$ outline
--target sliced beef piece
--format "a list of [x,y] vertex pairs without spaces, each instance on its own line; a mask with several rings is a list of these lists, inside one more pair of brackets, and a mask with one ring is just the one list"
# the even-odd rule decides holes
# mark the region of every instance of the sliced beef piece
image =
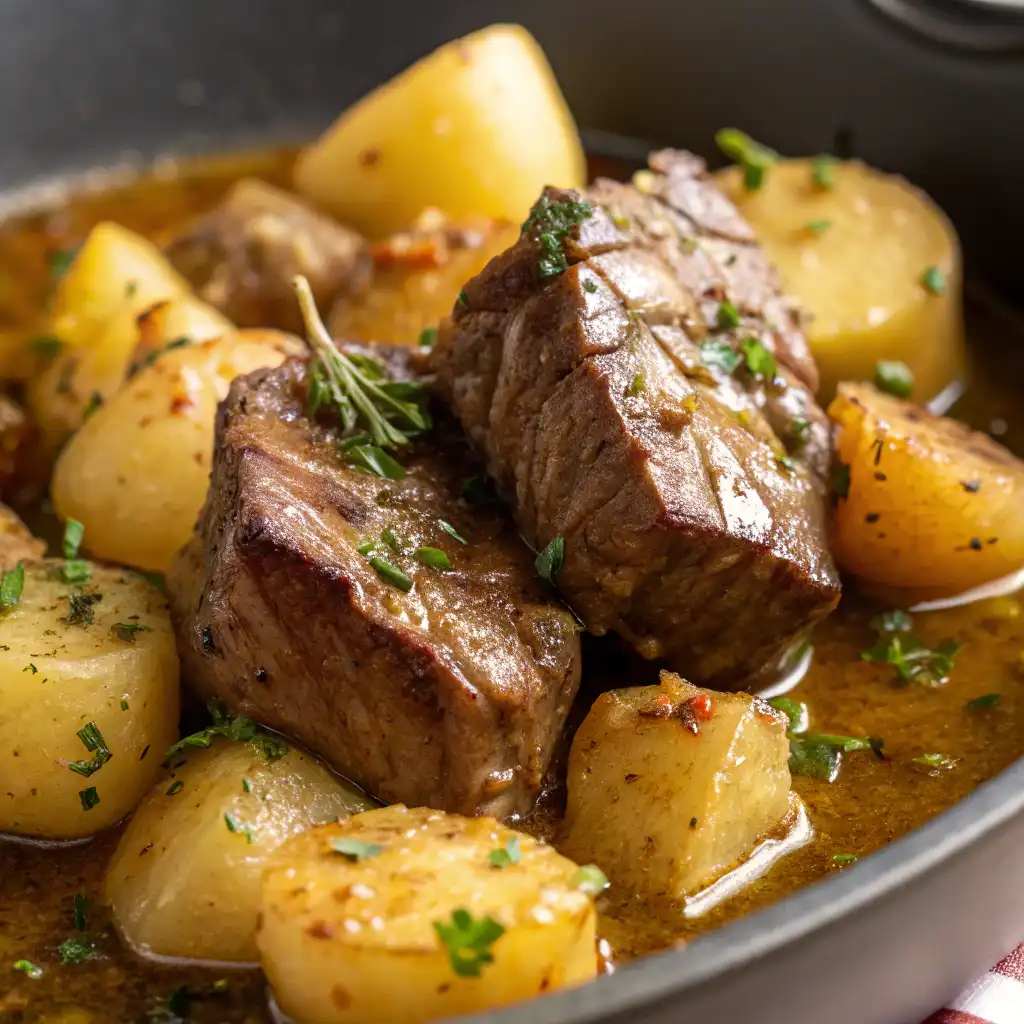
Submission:
[[256,179],[244,179],[236,184],[216,208],[194,221],[189,228],[166,246],[166,254],[174,266],[189,280],[200,297],[220,310],[239,327],[274,327],[300,334],[303,327],[291,282],[296,273],[307,276],[318,304],[327,309],[342,294],[361,294],[369,284],[372,268],[368,245],[361,235],[305,205],[300,199]]
[[[827,614],[839,599],[839,580],[826,545],[825,480],[828,468],[828,425],[811,392],[817,377],[794,309],[782,298],[771,269],[739,214],[713,186],[701,161],[687,153],[657,153],[632,186],[601,180],[588,193],[581,214],[570,216],[579,194],[548,189],[516,244],[469,282],[449,321],[443,324],[432,357],[441,391],[486,459],[499,490],[512,502],[525,538],[539,549],[561,535],[566,551],[557,584],[594,634],[616,630],[647,657],[663,657],[689,678],[710,685],[738,685],[778,657],[799,634]],[[558,219],[577,221],[559,242]]]
[[[500,505],[476,507],[459,496],[463,479],[483,472],[454,426],[436,427],[427,441],[399,454],[408,474],[398,480],[383,479],[348,464],[333,430],[306,419],[306,364],[294,360],[277,369],[258,371],[235,381],[219,412],[211,490],[194,537],[171,570],[169,586],[185,677],[202,692],[310,747],[379,799],[466,813],[508,815],[531,807],[579,683],[580,655],[576,621],[534,572],[531,555]],[[412,580],[409,592],[378,574],[370,557],[379,557]],[[420,547],[438,548],[451,560],[451,570],[420,564],[414,553]]]

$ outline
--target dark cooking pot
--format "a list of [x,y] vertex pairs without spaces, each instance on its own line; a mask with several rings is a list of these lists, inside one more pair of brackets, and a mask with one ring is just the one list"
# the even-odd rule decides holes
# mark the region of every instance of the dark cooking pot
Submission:
[[[738,124],[785,153],[848,150],[923,184],[950,213],[964,238],[969,270],[1011,291],[1021,277],[1017,240],[1024,232],[1024,205],[1017,202],[1024,142],[1017,129],[1024,104],[1024,25],[1018,0],[665,0],[519,0],[349,3],[329,0],[7,0],[0,8],[0,185],[6,188],[127,158],[302,138],[321,127],[353,99],[440,42],[496,20],[518,20],[533,30],[547,51],[578,118],[596,147],[619,145],[608,132],[710,152],[715,127]],[[678,951],[646,959],[584,989],[485,1017],[506,1022],[715,1020],[733,1024],[820,1021],[842,1024],[917,1022],[1019,941],[1024,931],[1024,769],[1022,761],[935,821],[841,874]]]

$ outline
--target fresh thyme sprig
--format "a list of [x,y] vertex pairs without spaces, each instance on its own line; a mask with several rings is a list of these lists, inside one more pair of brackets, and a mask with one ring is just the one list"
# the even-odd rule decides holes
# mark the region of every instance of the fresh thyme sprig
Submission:
[[346,434],[359,429],[366,432],[374,444],[381,448],[407,445],[411,438],[431,428],[430,418],[423,405],[425,388],[416,382],[389,380],[378,362],[365,357],[346,354],[336,347],[321,319],[308,280],[297,274],[293,282],[309,341],[314,353],[309,375],[309,415],[313,417],[321,406],[330,405],[337,413]]

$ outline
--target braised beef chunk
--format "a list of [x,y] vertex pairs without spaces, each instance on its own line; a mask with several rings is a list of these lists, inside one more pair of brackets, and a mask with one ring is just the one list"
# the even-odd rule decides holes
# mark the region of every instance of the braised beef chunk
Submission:
[[449,322],[443,325],[432,358],[441,391],[486,459],[499,490],[511,501],[524,536],[539,549],[562,536],[565,556],[556,583],[593,633],[616,630],[647,657],[663,657],[692,680],[718,685],[738,684],[779,655],[799,634],[827,614],[839,598],[839,581],[826,545],[824,496],[829,427],[810,390],[817,376],[794,309],[782,298],[771,269],[739,214],[713,186],[700,160],[686,153],[657,153],[631,186],[601,180],[585,195],[549,189],[534,208],[518,242],[467,284]]
[[215,306],[239,327],[274,327],[299,333],[303,324],[295,302],[292,281],[297,273],[307,276],[318,303],[326,309],[343,294],[362,292],[368,285],[371,272],[369,249],[361,235],[306,206],[301,200],[256,179],[244,179],[236,184],[217,207],[197,220],[165,248],[171,263],[188,279],[202,299]]
[[379,799],[461,812],[505,815],[530,808],[579,683],[579,636],[571,615],[534,573],[531,555],[500,505],[473,505],[459,496],[463,480],[482,471],[453,427],[436,427],[428,439],[398,453],[407,473],[396,481],[371,474],[348,463],[334,430],[306,419],[306,364],[295,361],[236,380],[219,413],[211,490],[194,539],[181,553],[168,579],[185,677],[203,693],[304,743]]

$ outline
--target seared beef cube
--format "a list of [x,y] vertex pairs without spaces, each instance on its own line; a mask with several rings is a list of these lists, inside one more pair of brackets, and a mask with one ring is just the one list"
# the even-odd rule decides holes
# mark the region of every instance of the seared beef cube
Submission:
[[[463,479],[482,472],[459,433],[443,426],[399,456],[407,472],[400,480],[385,479],[352,466],[339,444],[336,431],[306,418],[306,365],[295,361],[236,380],[219,412],[211,489],[195,535],[168,576],[185,677],[206,696],[221,699],[232,712],[248,715],[304,744],[379,799],[460,812],[505,815],[530,809],[579,683],[580,657],[576,621],[534,572],[532,556],[500,505],[473,506],[459,496]],[[451,563],[419,551],[439,548]]]
[[840,584],[826,544],[825,480],[828,464],[828,423],[812,397],[816,373],[794,310],[781,296],[773,274],[743,219],[715,188],[697,157],[661,152],[631,186],[601,181],[585,196],[550,189],[535,207],[518,242],[470,281],[439,336],[432,358],[441,389],[514,510],[525,538],[539,549],[561,536],[565,555],[556,583],[593,633],[616,630],[644,656],[665,658],[689,679],[714,685],[739,684],[781,655],[791,642],[835,607]]
[[201,298],[214,306],[240,327],[273,327],[301,334],[303,327],[291,283],[296,274],[307,276],[318,304],[327,309],[340,295],[364,291],[372,273],[368,246],[360,234],[315,211],[295,197],[255,179],[245,179],[237,183],[218,206],[195,222],[166,246],[166,254],[177,270],[187,278]]

